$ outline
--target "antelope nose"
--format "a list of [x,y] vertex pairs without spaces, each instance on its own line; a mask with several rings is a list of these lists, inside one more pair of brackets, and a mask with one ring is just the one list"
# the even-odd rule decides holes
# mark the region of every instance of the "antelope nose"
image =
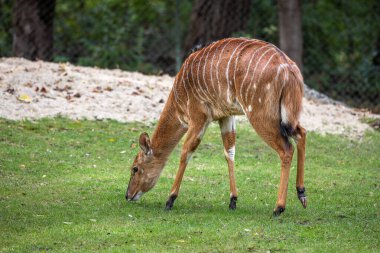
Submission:
[[126,192],[125,197],[127,201],[131,201],[131,197],[130,199],[128,192]]
[[135,193],[132,193],[128,191],[127,190],[126,195],[125,197],[127,201],[133,201],[134,197],[135,197]]

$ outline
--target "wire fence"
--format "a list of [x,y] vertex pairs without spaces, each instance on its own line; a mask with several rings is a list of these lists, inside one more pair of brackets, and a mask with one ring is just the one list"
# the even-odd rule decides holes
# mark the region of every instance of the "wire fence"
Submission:
[[[228,36],[243,36],[265,40],[278,45],[278,16],[277,1],[266,1],[244,0],[240,1],[224,0],[213,1],[199,0],[153,0],[149,1],[125,0],[102,1],[98,0],[69,0],[65,1],[45,0],[0,0],[0,57],[14,56],[59,62],[66,61],[81,65],[123,69],[152,74],[167,73],[174,76],[192,46]],[[380,113],[380,14],[380,4],[375,1],[337,1],[320,0],[302,2],[303,58],[303,72],[306,84],[334,98],[353,106],[369,108],[376,112]],[[240,6],[234,6],[235,2],[241,2]],[[194,26],[199,21],[202,25]]]

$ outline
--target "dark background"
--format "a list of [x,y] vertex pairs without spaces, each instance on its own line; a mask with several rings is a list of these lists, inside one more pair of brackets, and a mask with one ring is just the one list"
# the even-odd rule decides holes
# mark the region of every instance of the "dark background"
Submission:
[[239,36],[261,39],[275,44],[287,53],[302,69],[306,84],[334,98],[353,106],[369,108],[375,112],[380,113],[380,1],[376,0],[311,0],[307,1],[295,0],[238,0],[54,0],[0,0],[0,57],[18,56],[33,60],[38,59],[57,62],[68,61],[74,64],[107,68],[118,68],[152,74],[168,74],[175,75],[184,59],[193,47],[199,44],[205,44],[224,37]]

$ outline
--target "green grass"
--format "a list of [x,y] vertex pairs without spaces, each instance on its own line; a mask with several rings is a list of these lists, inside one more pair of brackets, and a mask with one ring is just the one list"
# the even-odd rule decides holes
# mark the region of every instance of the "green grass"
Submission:
[[280,172],[280,162],[275,152],[265,145],[247,124],[239,124],[238,129],[236,164],[236,173],[239,196],[237,211],[228,211],[229,187],[227,166],[223,156],[221,140],[218,126],[214,124],[210,126],[198,150],[188,166],[179,196],[171,212],[164,211],[164,206],[178,165],[180,146],[175,149],[156,187],[137,202],[127,203],[124,198],[131,163],[138,149],[136,142],[140,131],[152,132],[154,126],[144,126],[140,124],[123,124],[115,122],[79,121],[58,118],[41,120],[34,122],[0,120],[0,252],[31,252],[35,251],[78,252],[256,252],[380,252],[380,222],[380,136],[379,132],[368,133],[360,143],[337,136],[309,133],[307,150],[305,180],[308,196],[308,209],[303,209],[296,196],[295,185],[295,159],[293,163],[286,210],[280,218],[272,219],[272,211],[275,205]]

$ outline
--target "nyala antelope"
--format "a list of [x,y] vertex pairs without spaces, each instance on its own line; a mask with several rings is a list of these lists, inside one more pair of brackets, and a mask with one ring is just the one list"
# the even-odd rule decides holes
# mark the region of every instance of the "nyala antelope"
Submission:
[[300,125],[299,118],[302,106],[303,88],[303,79],[299,69],[285,54],[272,44],[258,40],[239,38],[229,38],[214,42],[210,45],[192,53],[185,61],[176,77],[171,91],[151,140],[147,133],[142,133],[139,138],[139,144],[141,148],[136,157],[131,168],[131,176],[126,195],[126,200],[137,200],[146,192],[153,188],[161,173],[170,154],[183,135],[187,133],[182,149],[179,168],[174,181],[166,206],[167,211],[172,209],[174,201],[177,197],[187,164],[200,143],[208,125],[213,121],[219,121],[225,156],[228,165],[230,184],[230,209],[235,209],[238,195],[236,187],[234,171],[235,141],[236,130],[235,115],[241,115],[245,114],[252,126],[261,138],[278,153],[281,160],[281,173],[277,201],[274,211],[275,216],[280,215],[285,209],[290,168],[294,150],[289,138],[294,139],[297,144],[297,170],[296,189],[302,205],[306,208],[306,199],[304,183],[304,169],[306,138],[306,130]]

